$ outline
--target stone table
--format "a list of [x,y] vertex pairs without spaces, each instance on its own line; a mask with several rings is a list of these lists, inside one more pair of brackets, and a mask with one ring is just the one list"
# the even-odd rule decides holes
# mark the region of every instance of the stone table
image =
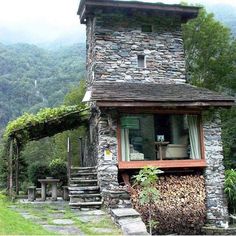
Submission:
[[50,184],[51,185],[52,195],[51,200],[56,201],[57,199],[57,184],[60,180],[59,179],[48,178],[44,179],[38,179],[38,180],[41,184],[41,197],[44,202],[46,199],[46,188],[47,184]]

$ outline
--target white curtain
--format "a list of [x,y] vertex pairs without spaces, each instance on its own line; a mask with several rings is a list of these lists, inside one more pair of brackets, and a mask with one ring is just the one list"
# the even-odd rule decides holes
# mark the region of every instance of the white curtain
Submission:
[[201,154],[199,138],[198,121],[198,117],[195,115],[188,115],[188,123],[189,131],[190,147],[191,145],[190,152],[190,158],[193,159],[198,160],[196,159],[201,159]]
[[122,161],[130,161],[130,150],[129,135],[129,129],[121,129],[121,141],[122,157]]

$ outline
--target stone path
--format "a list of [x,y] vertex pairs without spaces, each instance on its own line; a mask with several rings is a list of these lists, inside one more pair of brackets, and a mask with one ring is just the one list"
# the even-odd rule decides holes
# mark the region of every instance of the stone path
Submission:
[[93,210],[81,211],[77,209],[70,209],[67,202],[43,202],[45,203],[40,202],[28,203],[26,201],[9,206],[20,214],[26,219],[40,225],[45,229],[50,232],[63,235],[122,235],[121,231],[118,228],[112,221],[109,215],[105,211],[101,210]]

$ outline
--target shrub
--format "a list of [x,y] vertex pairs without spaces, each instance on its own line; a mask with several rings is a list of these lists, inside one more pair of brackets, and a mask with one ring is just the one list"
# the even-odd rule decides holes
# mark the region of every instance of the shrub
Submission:
[[135,185],[140,184],[141,188],[139,195],[139,199],[140,205],[148,207],[147,208],[148,212],[148,216],[149,232],[151,236],[152,234],[152,229],[156,226],[158,222],[154,220],[153,216],[154,214],[154,209],[153,205],[154,205],[158,202],[159,198],[159,192],[157,188],[156,189],[156,185],[158,178],[157,174],[164,173],[156,167],[144,167],[144,168],[140,170],[138,175],[135,176]]
[[55,178],[60,179],[60,181],[61,181],[63,185],[67,183],[67,168],[66,164],[63,160],[59,159],[54,159],[54,161],[53,159],[49,165],[49,168],[51,176]]
[[232,170],[226,170],[225,173],[225,183],[224,190],[227,196],[229,208],[229,212],[235,214],[236,212],[236,170],[230,169]]
[[29,166],[28,173],[30,183],[31,181],[34,185],[35,183],[35,186],[40,187],[40,182],[39,184],[38,179],[43,179],[50,175],[50,171],[48,166],[44,164],[37,162]]

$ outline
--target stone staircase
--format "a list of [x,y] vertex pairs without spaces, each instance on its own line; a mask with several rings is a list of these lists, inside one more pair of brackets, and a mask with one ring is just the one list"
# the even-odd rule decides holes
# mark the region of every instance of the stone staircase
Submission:
[[98,209],[101,207],[102,203],[100,191],[98,184],[96,167],[71,167],[71,174],[69,188],[68,186],[70,200],[69,205],[73,208],[93,208]]

